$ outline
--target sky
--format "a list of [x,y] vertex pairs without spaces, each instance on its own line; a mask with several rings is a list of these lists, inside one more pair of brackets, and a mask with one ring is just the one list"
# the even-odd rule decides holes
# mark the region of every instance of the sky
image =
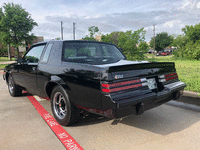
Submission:
[[146,31],[145,39],[148,43],[153,36],[153,26],[155,23],[155,33],[157,34],[163,32],[167,32],[169,35],[176,34],[174,35],[183,34],[182,29],[187,25],[194,25],[200,23],[200,0],[195,0],[191,1],[185,0],[94,0],[96,1],[88,0],[0,0],[0,7],[2,7],[4,3],[12,2],[16,4],[21,4],[24,9],[31,14],[32,19],[37,22],[38,26],[34,27],[31,33],[33,33],[37,36],[43,36],[45,40],[49,40],[61,37],[61,20],[63,23],[63,40],[73,40],[73,22],[76,22],[75,38],[80,39],[88,34],[88,27],[93,26],[97,26],[101,32],[98,34],[108,34],[114,31],[122,31],[124,32],[128,30],[136,31],[137,30],[144,27]]

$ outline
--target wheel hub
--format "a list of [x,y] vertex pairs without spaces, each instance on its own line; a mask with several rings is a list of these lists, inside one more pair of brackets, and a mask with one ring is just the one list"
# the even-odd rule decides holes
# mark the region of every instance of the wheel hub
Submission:
[[67,107],[65,97],[61,94],[63,93],[57,92],[54,96],[53,100],[53,104],[54,110],[55,113],[58,118],[63,119],[67,114]]

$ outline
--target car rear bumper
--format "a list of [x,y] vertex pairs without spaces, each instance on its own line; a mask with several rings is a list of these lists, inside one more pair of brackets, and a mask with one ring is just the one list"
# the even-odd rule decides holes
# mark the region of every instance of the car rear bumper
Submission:
[[105,96],[104,96],[102,100],[105,102],[107,102],[107,104],[103,110],[100,110],[89,108],[78,106],[80,108],[89,112],[97,114],[111,118],[119,118],[134,114],[138,115],[143,113],[145,111],[150,109],[161,105],[171,100],[175,100],[179,98],[181,94],[183,94],[182,90],[185,88],[186,84],[180,81],[174,83],[166,85],[163,91],[157,93],[153,92],[148,94],[142,94],[139,96],[121,100],[119,101],[113,101],[111,97],[109,95]]
[[171,100],[177,100],[183,92],[182,91],[186,86],[186,84],[180,81],[170,84],[166,85],[164,90],[160,92],[156,93],[152,93],[144,95],[141,95],[135,98],[132,98],[124,100],[117,102],[117,108],[115,109],[113,109],[113,114],[114,118],[120,118],[128,115],[135,114],[140,114],[144,112],[146,110],[156,107],[165,103]]

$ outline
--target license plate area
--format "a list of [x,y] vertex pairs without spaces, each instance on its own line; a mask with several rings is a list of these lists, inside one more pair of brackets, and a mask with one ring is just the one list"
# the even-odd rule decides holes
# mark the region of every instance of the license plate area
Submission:
[[155,78],[149,78],[151,79],[147,79],[147,81],[149,89],[153,90],[151,89],[157,89],[157,84]]

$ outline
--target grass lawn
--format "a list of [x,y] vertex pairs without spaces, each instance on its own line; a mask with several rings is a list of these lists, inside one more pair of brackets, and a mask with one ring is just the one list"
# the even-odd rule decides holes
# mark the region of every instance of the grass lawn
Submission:
[[0,68],[5,68],[5,66],[9,65],[7,64],[0,64]]
[[0,61],[10,61],[8,57],[0,57]]
[[[177,71],[179,78],[179,80],[185,83],[186,83],[187,86],[186,86],[185,90],[191,91],[198,92],[200,93],[200,60],[198,61],[196,60],[192,61],[188,60],[184,61],[178,60],[173,60],[173,58],[168,56],[164,56],[166,57],[155,57],[154,61],[163,62],[175,62],[176,71]],[[154,59],[148,59],[147,60],[151,61]]]

